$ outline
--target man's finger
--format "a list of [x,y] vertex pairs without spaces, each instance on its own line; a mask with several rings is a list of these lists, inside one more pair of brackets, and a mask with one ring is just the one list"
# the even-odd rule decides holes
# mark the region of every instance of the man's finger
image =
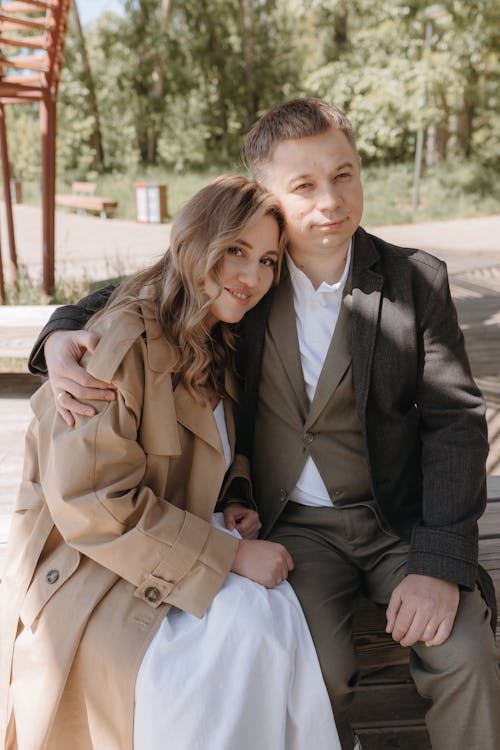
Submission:
[[392,633],[398,612],[400,608],[401,604],[401,598],[397,589],[395,589],[392,594],[386,611],[386,617],[387,621],[386,632],[388,633]]
[[434,646],[440,645],[446,641],[450,634],[452,629],[453,623],[453,618],[445,618],[440,624],[433,638],[428,641],[425,641],[425,645],[429,647]]
[[416,612],[414,608],[407,605],[409,604],[405,604],[399,609],[392,631],[392,639],[400,643],[403,640],[412,627]]

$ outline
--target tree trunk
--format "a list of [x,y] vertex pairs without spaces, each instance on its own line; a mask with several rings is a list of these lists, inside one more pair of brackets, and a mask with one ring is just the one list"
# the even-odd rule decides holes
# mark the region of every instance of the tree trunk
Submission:
[[449,126],[449,120],[450,114],[446,96],[446,92],[443,90],[438,93],[438,104],[439,108],[442,113],[441,121],[430,125],[427,131],[426,166],[434,166],[443,161],[446,160],[448,152],[448,142],[450,137]]
[[94,153],[92,167],[101,172],[105,167],[105,159],[99,113],[94,80],[89,62],[85,38],[81,24],[78,10],[76,2],[73,2],[70,16],[73,29],[78,41],[78,46],[81,56],[83,76],[88,90],[90,111],[94,119],[94,128],[92,136],[92,142]]
[[254,0],[242,0],[241,8],[242,16],[244,64],[246,92],[246,111],[245,132],[247,132],[256,120],[258,105],[258,99],[255,76],[256,66],[255,39],[255,25]]
[[472,141],[474,120],[476,109],[477,94],[479,74],[472,66],[469,70],[468,79],[463,91],[462,98],[462,106],[457,117],[457,144],[460,155],[468,159],[472,153]]
[[217,85],[217,96],[219,108],[218,116],[220,129],[220,155],[224,161],[228,159],[229,150],[228,145],[228,107],[225,94],[224,79],[224,54],[217,39],[213,23],[208,9],[206,0],[199,0],[199,5],[201,6],[208,35],[209,48],[212,54],[213,66],[215,70],[215,78]]

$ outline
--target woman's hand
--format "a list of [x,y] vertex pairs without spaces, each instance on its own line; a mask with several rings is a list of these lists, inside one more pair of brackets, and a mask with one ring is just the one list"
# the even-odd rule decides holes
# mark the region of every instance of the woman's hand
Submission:
[[278,543],[261,540],[249,540],[243,539],[239,541],[239,546],[233,564],[232,571],[257,582],[267,588],[273,588],[279,584],[288,577],[289,572],[294,568],[293,559],[284,546]]
[[257,539],[260,529],[262,525],[260,521],[258,513],[254,510],[240,504],[235,503],[226,506],[223,511],[225,527],[231,531],[236,529],[244,539]]
[[44,353],[51,386],[54,396],[57,410],[67,424],[72,427],[75,423],[74,414],[89,416],[95,415],[95,410],[91,405],[81,403],[77,399],[100,400],[112,401],[115,397],[114,387],[89,375],[79,363],[85,351],[93,352],[99,341],[99,337],[89,331],[81,330],[79,331],[56,331],[49,336],[44,345]]

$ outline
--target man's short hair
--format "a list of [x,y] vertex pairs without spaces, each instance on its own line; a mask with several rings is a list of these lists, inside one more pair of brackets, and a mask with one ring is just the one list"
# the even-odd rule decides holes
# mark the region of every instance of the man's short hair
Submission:
[[286,140],[303,138],[323,133],[333,127],[342,131],[355,151],[357,151],[354,133],[350,122],[346,115],[338,108],[322,100],[311,98],[296,98],[280,104],[269,111],[258,120],[246,136],[244,147],[244,157],[247,167],[258,180],[263,165],[271,159],[273,151],[278,144]]

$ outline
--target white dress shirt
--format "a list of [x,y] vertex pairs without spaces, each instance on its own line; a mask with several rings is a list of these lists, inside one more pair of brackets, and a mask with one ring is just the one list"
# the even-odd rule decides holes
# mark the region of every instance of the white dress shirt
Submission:
[[[316,290],[311,281],[294,263],[287,253],[286,258],[292,284],[300,357],[306,390],[310,403],[313,401],[317,385],[339,316],[343,297],[343,292],[349,271],[352,243],[350,243],[345,268],[340,280],[331,285],[323,281]],[[308,506],[331,506],[332,503],[326,487],[312,458],[309,455],[295,487],[288,496],[291,500]]]

